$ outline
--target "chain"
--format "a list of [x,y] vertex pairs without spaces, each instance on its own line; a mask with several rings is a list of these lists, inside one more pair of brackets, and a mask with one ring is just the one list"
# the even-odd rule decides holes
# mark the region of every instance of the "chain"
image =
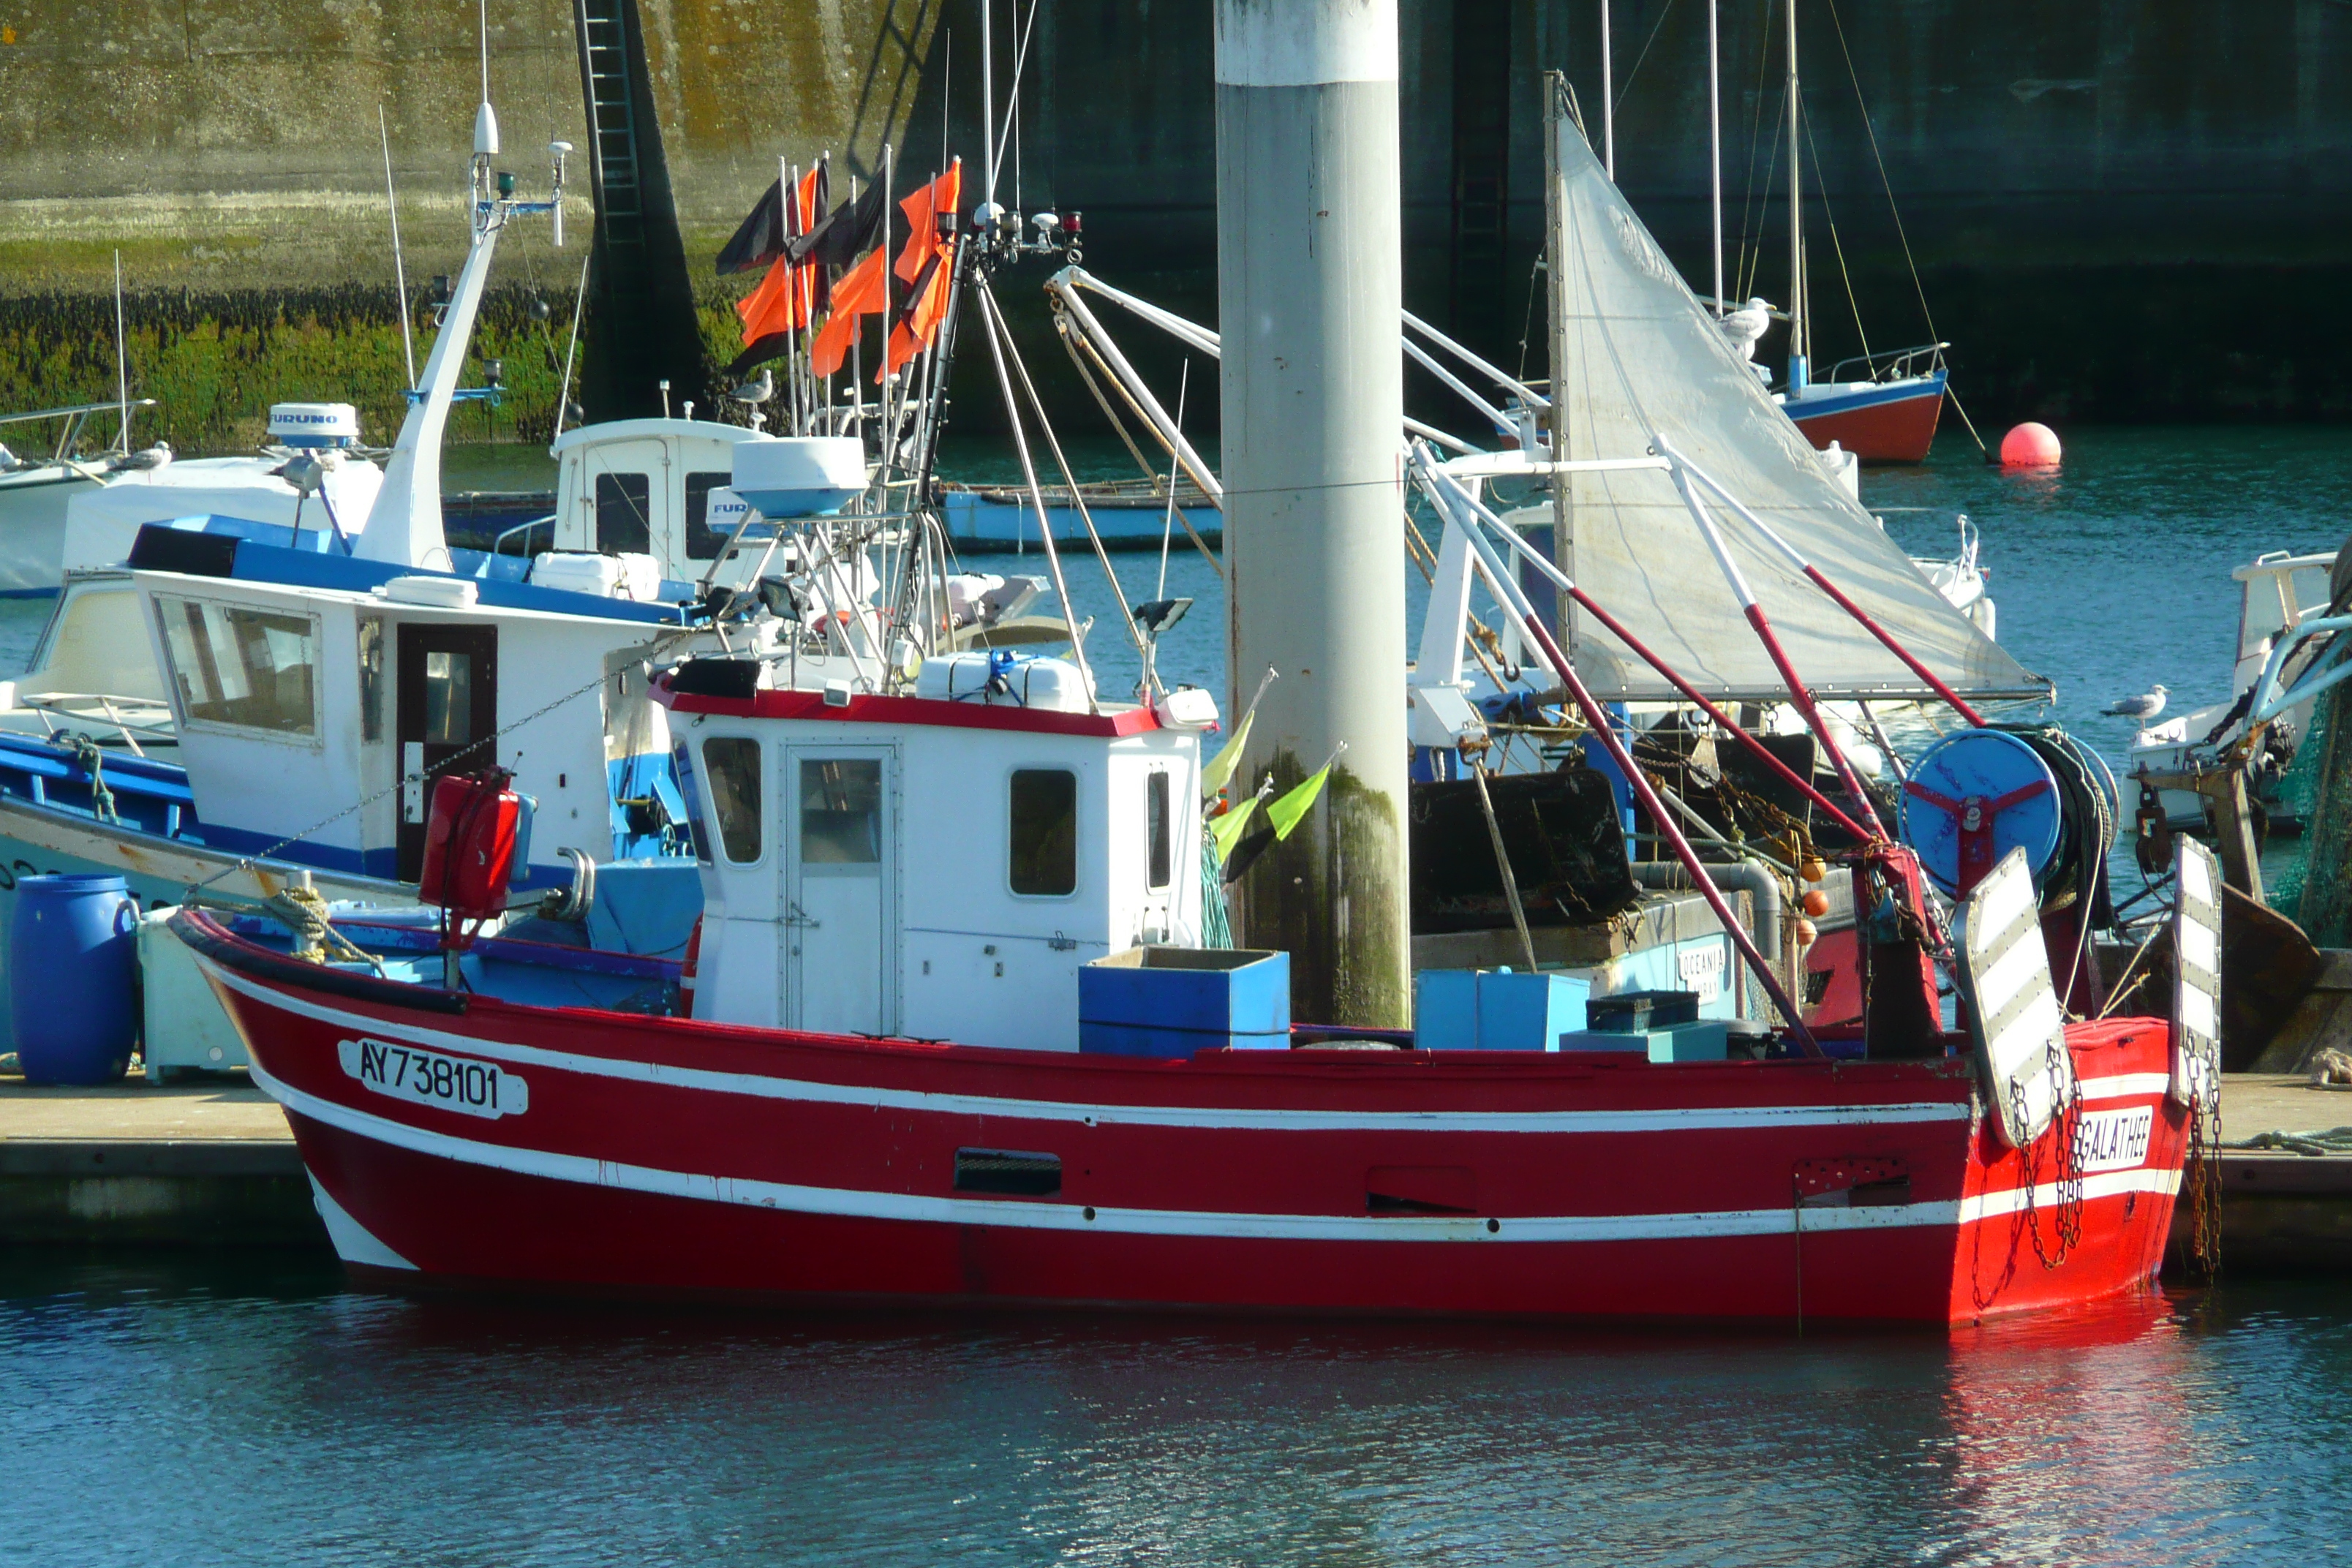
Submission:
[[2207,1097],[2200,1093],[2191,1097],[2187,1154],[2183,1173],[2190,1202],[2191,1231],[2189,1263],[2197,1275],[2209,1281],[2218,1279],[2221,1269],[2221,1121],[2219,1113],[2208,1108]]
[[[2073,1082],[2068,1102],[2053,1120],[2052,1131],[2057,1134],[2056,1209],[2053,1216],[2054,1253],[2042,1236],[2038,1209],[2038,1191],[2042,1168],[2041,1139],[2019,1151],[2024,1196],[2023,1216],[2027,1232],[2042,1267],[2047,1270],[2060,1268],[2081,1240],[2084,1184],[2080,1165],[2081,1091],[2079,1079]],[[2012,1110],[2020,1125],[2026,1116],[2023,1087],[2013,1079],[2010,1084]],[[2045,1058],[2053,1074],[2057,1067],[2056,1047],[2045,1047]]]
[[[390,785],[366,796],[309,826],[263,847],[191,887],[192,893],[250,868],[283,850],[396,793],[407,781],[398,778]],[[525,716],[462,748],[438,764],[439,773],[452,772],[467,756],[525,727],[551,711],[603,686],[609,676],[602,670],[595,679],[565,692]],[[648,661],[696,634],[689,629],[659,638],[646,654]]]

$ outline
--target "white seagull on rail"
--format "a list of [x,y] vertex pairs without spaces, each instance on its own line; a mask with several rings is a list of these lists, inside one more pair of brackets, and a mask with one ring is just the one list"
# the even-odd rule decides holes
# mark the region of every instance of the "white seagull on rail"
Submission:
[[2160,714],[2166,704],[2167,687],[2158,682],[2147,694],[2122,699],[2102,710],[2105,715],[2132,718],[2144,723]]

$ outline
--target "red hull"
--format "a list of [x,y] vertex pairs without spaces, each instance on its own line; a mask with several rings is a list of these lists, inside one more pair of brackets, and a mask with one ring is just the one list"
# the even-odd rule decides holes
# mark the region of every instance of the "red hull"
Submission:
[[1918,395],[1808,416],[1791,412],[1795,424],[1817,449],[1825,449],[1834,441],[1866,463],[1919,463],[1927,460],[1938,423],[1943,398],[1942,389],[1937,387]]
[[[205,966],[250,1047],[256,1078],[285,1104],[345,1259],[407,1278],[580,1290],[742,1294],[801,1299],[1541,1317],[1966,1321],[2139,1291],[2155,1278],[2178,1184],[2185,1119],[2164,1100],[2168,1031],[2144,1019],[2072,1030],[2090,1113],[2151,1108],[2144,1159],[2084,1177],[2080,1240],[2052,1268],[2036,1252],[2057,1255],[2054,1132],[2037,1152],[2044,1184],[2025,1199],[2018,1155],[2000,1149],[1979,1110],[1965,1061],[1590,1066],[1569,1055],[1240,1051],[1171,1062],[814,1037],[474,999],[458,1016],[303,984],[282,961],[249,964],[215,927]],[[346,1064],[358,1038],[499,1067],[528,1094],[527,1110],[490,1120],[365,1087]],[[1060,1191],[1029,1196],[956,1191],[960,1148],[1059,1156]]]

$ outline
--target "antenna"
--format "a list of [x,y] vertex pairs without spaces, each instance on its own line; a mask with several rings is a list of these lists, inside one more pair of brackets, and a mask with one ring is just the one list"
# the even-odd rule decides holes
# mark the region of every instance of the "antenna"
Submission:
[[592,257],[583,257],[568,345],[566,351],[553,435],[561,437],[570,405],[570,392]]
[[478,0],[478,11],[479,22],[479,45],[481,88],[481,102],[489,102],[488,49],[487,33],[487,0]]
[[118,441],[126,458],[130,452],[131,415],[127,389],[127,348],[121,257],[119,249],[114,252],[115,298],[117,322],[119,426]]
[[399,300],[408,387],[413,390],[416,384],[416,378],[409,299],[405,289],[404,258],[397,216],[396,198],[388,135],[388,121],[381,102],[379,108],[380,131],[386,177],[396,285]]

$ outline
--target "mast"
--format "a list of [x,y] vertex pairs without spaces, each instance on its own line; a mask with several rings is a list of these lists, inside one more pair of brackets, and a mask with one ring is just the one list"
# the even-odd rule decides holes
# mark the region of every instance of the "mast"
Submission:
[[1710,141],[1710,181],[1713,256],[1713,286],[1715,314],[1719,321],[1725,314],[1722,172],[1717,0],[1707,0],[1708,100]]
[[983,122],[983,204],[993,204],[997,174],[993,111],[992,13],[995,0],[982,0],[980,6]]
[[1294,1016],[1352,1026],[1398,1026],[1410,1020],[1403,514],[1398,442],[1403,418],[1400,225],[1397,0],[1216,0],[1218,273],[1230,655],[1236,714],[1252,681],[1270,667],[1283,677],[1262,703],[1243,755],[1241,794],[1270,773],[1286,789],[1329,765],[1325,787],[1293,835],[1238,879],[1237,929],[1250,943],[1290,952]]
[[1786,96],[1788,100],[1788,143],[1790,179],[1790,245],[1789,318],[1790,326],[1787,390],[1791,397],[1803,392],[1809,381],[1803,312],[1804,290],[1801,210],[1801,148],[1796,0],[1788,0]]
[[1610,0],[1600,0],[1601,89],[1603,127],[1603,172],[1614,182],[1614,111],[1613,67],[1611,37]]

